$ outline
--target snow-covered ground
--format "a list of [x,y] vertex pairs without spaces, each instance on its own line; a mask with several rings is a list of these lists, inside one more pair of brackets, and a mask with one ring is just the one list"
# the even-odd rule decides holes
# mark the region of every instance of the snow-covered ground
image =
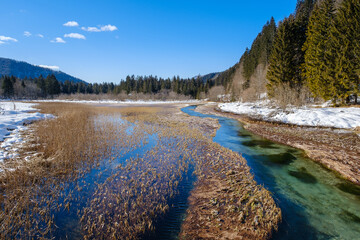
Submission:
[[16,150],[13,144],[22,143],[23,140],[20,133],[27,128],[26,124],[30,123],[36,120],[53,117],[49,114],[42,114],[35,111],[37,110],[33,107],[37,104],[32,103],[10,102],[0,101],[0,163],[7,158],[16,156]]
[[54,102],[73,103],[80,103],[99,104],[176,104],[181,103],[194,104],[202,102],[201,100],[171,100],[167,101],[149,100],[136,100],[138,101],[132,100],[119,101],[117,100],[41,100],[35,102]]
[[360,126],[360,108],[354,107],[343,108],[321,107],[289,107],[285,110],[272,106],[269,101],[261,101],[253,103],[246,103],[236,102],[219,104],[218,107],[225,112],[231,112],[237,114],[244,114],[266,120],[306,126],[320,126],[327,127],[344,128],[348,129]]

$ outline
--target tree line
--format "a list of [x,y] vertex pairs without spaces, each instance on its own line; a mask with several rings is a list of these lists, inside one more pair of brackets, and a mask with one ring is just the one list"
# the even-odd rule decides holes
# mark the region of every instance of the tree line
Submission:
[[199,99],[202,93],[207,94],[210,88],[216,85],[222,85],[221,81],[209,79],[205,81],[200,77],[183,79],[178,76],[171,78],[159,78],[155,76],[128,76],[118,84],[110,83],[93,83],[76,82],[76,83],[69,81],[62,82],[58,81],[54,75],[48,75],[45,79],[41,74],[38,78],[28,79],[29,78],[21,79],[11,76],[2,76],[0,80],[1,88],[1,94],[3,98],[29,98],[33,99],[38,98],[51,98],[60,94],[74,94],[78,93],[85,94],[129,94],[133,93],[156,94],[162,91],[170,91],[182,95],[189,96],[195,99]]
[[352,96],[356,101],[360,91],[360,0],[344,0],[337,6],[335,0],[299,0],[297,6],[295,13],[281,21],[277,29],[269,61],[269,69],[267,73],[267,87],[269,96],[275,96],[277,93],[276,88],[285,83],[292,89],[299,91],[304,86],[308,87],[314,97],[319,97],[325,100],[331,100],[335,103],[345,104],[350,102]]

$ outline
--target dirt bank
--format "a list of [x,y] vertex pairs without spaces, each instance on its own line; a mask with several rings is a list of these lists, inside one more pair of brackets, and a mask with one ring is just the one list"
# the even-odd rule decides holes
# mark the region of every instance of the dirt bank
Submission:
[[304,150],[308,157],[321,164],[327,168],[337,172],[343,177],[356,184],[360,185],[360,137],[356,133],[352,131],[328,128],[308,127],[284,124],[264,122],[241,115],[226,113],[216,110],[216,104],[206,104],[198,107],[196,111],[206,114],[212,114],[236,119],[243,123],[245,129],[272,141],[287,145]]
[[255,182],[245,159],[238,154],[217,144],[204,145],[206,154],[202,155],[202,160],[197,163],[196,169],[198,179],[192,192],[189,198],[189,208],[181,229],[180,239],[268,239],[271,237],[273,230],[276,230],[281,220],[281,211],[276,205],[269,191]]

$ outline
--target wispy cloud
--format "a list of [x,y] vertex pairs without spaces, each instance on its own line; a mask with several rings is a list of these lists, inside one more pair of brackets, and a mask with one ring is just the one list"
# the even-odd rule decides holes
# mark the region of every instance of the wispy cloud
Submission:
[[69,21],[65,23],[64,22],[63,26],[71,27],[75,27],[79,26],[78,22],[74,21]]
[[83,35],[78,33],[68,33],[70,34],[65,34],[64,37],[69,38],[81,39],[85,40],[87,38]]
[[66,43],[62,38],[58,37],[53,40],[50,41],[53,43]]
[[60,68],[57,66],[42,65],[37,65],[40,67],[50,69],[56,71],[60,71]]
[[45,37],[41,34],[37,34],[38,37],[43,38]]
[[23,35],[27,37],[30,37],[32,34],[28,31],[24,31],[24,34]]
[[10,42],[10,41],[14,42],[18,42],[18,40],[14,38],[5,36],[0,36],[0,41],[6,42]]
[[97,27],[82,27],[81,29],[85,31],[92,32],[99,32],[112,31],[110,32],[117,30],[118,30],[116,26],[108,24],[108,25]]
[[82,27],[81,29],[85,31],[92,32],[101,32],[101,30],[99,28],[95,27]]
[[113,31],[117,30],[117,27],[113,25],[109,25],[111,24],[103,26],[101,28],[102,31]]
[[0,40],[0,44],[5,44],[5,42],[1,41]]

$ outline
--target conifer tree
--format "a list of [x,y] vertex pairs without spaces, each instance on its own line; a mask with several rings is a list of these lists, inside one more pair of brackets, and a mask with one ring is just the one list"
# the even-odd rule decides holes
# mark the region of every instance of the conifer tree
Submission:
[[267,87],[269,96],[272,97],[275,95],[274,91],[276,87],[283,83],[289,82],[291,84],[294,77],[296,69],[293,63],[295,53],[293,49],[293,40],[295,36],[293,36],[294,30],[293,32],[294,22],[294,16],[290,14],[290,17],[286,18],[280,23],[275,36],[274,43],[272,51],[269,62],[269,68],[266,76],[268,81]]
[[252,75],[259,64],[262,64],[266,65],[268,63],[273,43],[276,30],[276,25],[273,16],[270,21],[268,21],[256,38],[253,43],[250,50],[247,47],[240,60],[243,64],[243,75],[247,81]]
[[334,16],[334,0],[324,0],[316,5],[311,15],[309,22],[307,33],[306,32],[307,38],[302,50],[305,51],[304,76],[307,82],[308,87],[315,97],[320,97],[327,101],[332,98],[332,82],[329,75],[329,68],[333,68],[332,61],[328,60],[327,53],[329,50],[329,31],[333,22]]
[[306,35],[307,27],[308,29],[309,18],[312,12],[314,6],[315,0],[298,0],[296,10],[295,16],[295,20],[292,28],[294,39],[292,40],[293,44],[294,58],[292,63],[295,68],[295,72],[291,84],[294,86],[300,87],[304,84],[304,79],[302,69],[302,67],[305,61],[305,53],[303,49],[304,44],[307,38]]
[[6,76],[3,78],[2,85],[3,94],[5,98],[9,98],[13,96],[14,94],[14,88],[13,83],[10,77]]
[[37,85],[39,89],[40,87],[42,97],[46,97],[47,93],[45,80],[44,79],[42,75],[40,75],[37,81]]
[[60,85],[56,78],[53,74],[47,76],[45,83],[46,81],[46,92],[51,95],[51,96],[56,95],[60,93]]
[[333,72],[334,76],[334,90],[333,94],[335,99],[339,99],[342,103],[349,102],[349,98],[351,95],[358,96],[360,92],[359,86],[360,82],[360,0],[344,0],[341,5],[337,13],[330,32],[331,40],[331,51],[328,57],[335,61],[335,67]]

